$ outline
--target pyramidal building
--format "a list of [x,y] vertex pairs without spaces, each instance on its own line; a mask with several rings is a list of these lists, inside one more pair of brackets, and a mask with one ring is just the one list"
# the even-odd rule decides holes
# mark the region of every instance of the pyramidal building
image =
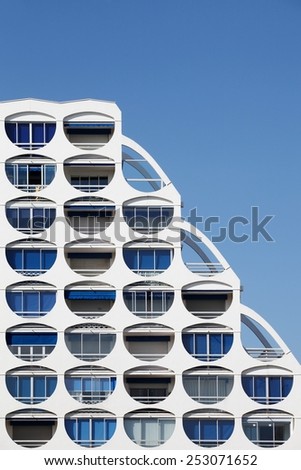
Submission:
[[301,449],[300,399],[301,393],[300,365],[282,339],[260,315],[241,303],[241,286],[239,278],[209,239],[181,217],[181,196],[156,161],[140,145],[123,135],[120,109],[112,102],[89,100],[58,102],[27,99],[0,103],[1,189],[1,343],[0,447],[5,450],[24,449],[96,449],[108,450],[179,449]]

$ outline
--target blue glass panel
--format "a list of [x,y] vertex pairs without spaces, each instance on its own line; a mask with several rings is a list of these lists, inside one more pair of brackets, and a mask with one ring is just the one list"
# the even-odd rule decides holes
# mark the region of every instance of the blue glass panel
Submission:
[[182,337],[183,344],[186,350],[191,354],[194,352],[194,335],[192,334],[183,334]]
[[218,359],[220,356],[222,352],[221,343],[221,334],[210,334],[209,337],[209,350],[211,355],[213,356],[212,359],[214,358]]
[[57,334],[55,333],[7,333],[6,337],[8,345],[55,345],[57,340]]
[[280,377],[270,377],[268,378],[269,384],[269,397],[281,397],[281,388]]
[[207,335],[205,334],[195,334],[195,349],[194,353],[201,358],[199,359],[206,360],[208,351],[207,350]]
[[30,142],[29,133],[29,123],[18,123],[18,139],[17,137],[18,142],[16,143],[28,143]]
[[40,255],[40,250],[36,250],[32,249],[28,250],[24,249],[24,264],[23,268],[32,270],[33,269],[39,270],[41,268]]
[[28,183],[28,165],[23,165],[19,164],[17,166],[17,170],[18,178],[17,181],[13,184],[23,185],[27,185]]
[[96,444],[100,445],[101,444],[105,441],[106,441],[106,436],[105,421],[102,419],[92,419],[92,437]]
[[224,441],[228,440],[232,434],[233,433],[234,425],[234,421],[232,420],[219,420],[218,423],[218,439]]
[[91,391],[92,391],[92,379],[90,378],[83,378],[82,381],[82,389],[84,392]]
[[53,137],[56,129],[56,124],[54,123],[46,123],[45,126],[45,140],[48,144]]
[[52,291],[41,291],[40,294],[40,311],[43,312],[48,312],[52,309],[55,304],[56,300],[56,292]]
[[106,440],[110,440],[113,435],[115,431],[116,427],[116,420],[114,419],[107,419],[106,422]]
[[6,132],[10,140],[14,143],[16,143],[16,123],[6,123],[5,126]]
[[56,169],[55,165],[48,164],[44,166],[44,183],[47,185],[51,183],[54,178]]
[[84,443],[88,443],[90,439],[90,428],[89,423],[90,425],[90,420],[88,419],[81,418],[77,421],[78,427],[78,439],[82,441],[84,441]]
[[19,377],[19,396],[24,397],[30,397],[31,395],[31,386],[30,377],[22,376],[24,377]]
[[255,376],[254,379],[254,393],[255,397],[266,397],[266,382],[265,377],[257,376]]
[[22,269],[23,265],[23,250],[21,249],[7,249],[7,259],[9,264],[10,264],[13,269]]
[[155,265],[156,269],[166,269],[169,267],[171,258],[171,254],[170,250],[156,250],[155,253]]
[[45,269],[50,269],[54,263],[56,259],[56,250],[42,250],[42,268]]
[[18,378],[15,376],[8,376],[6,379],[6,384],[9,391],[12,396],[16,397],[18,393]]
[[243,376],[242,378],[242,382],[243,388],[246,394],[250,397],[254,396],[253,395],[253,377],[251,376]]
[[293,382],[293,378],[291,377],[283,377],[282,380],[282,396],[285,397],[290,393],[292,386]]
[[155,266],[154,261],[154,250],[147,250],[141,249],[143,250],[139,250],[139,269],[154,269]]
[[203,419],[205,420],[200,420],[200,438],[203,440],[208,441],[217,440],[217,421],[212,419]]
[[15,228],[18,226],[18,210],[15,208],[9,208],[7,209],[6,210],[6,215],[8,220],[11,225]]
[[12,184],[16,184],[14,176],[14,171],[15,165],[10,164],[6,164],[5,166],[7,177]]
[[44,128],[43,123],[32,123],[32,143],[44,143]]
[[110,390],[110,379],[109,377],[107,378],[101,378],[99,384],[99,389],[102,391],[106,391]]
[[77,424],[76,420],[72,419],[65,419],[65,425],[66,431],[68,435],[72,440],[76,440],[77,438]]
[[22,293],[20,292],[7,292],[6,295],[7,302],[10,308],[15,312],[21,312],[22,310]]
[[45,397],[45,384],[46,378],[44,377],[34,377],[34,388],[33,393],[34,391],[34,397]]
[[56,387],[57,382],[57,378],[55,377],[47,377],[46,380],[46,395],[47,397],[51,396],[54,391]]
[[19,208],[19,227],[25,229],[29,229],[30,227],[30,209],[28,208]]
[[23,292],[23,312],[39,312],[39,293],[37,292],[25,292],[27,291]]
[[227,354],[231,348],[233,343],[233,335],[230,333],[225,333],[227,334],[223,334],[223,350],[224,354]]
[[73,290],[67,291],[69,290],[65,291],[65,299],[74,300],[115,300],[116,295],[116,291],[101,291]]
[[184,430],[187,436],[193,441],[199,441],[200,437],[199,432],[199,420],[195,419],[185,419],[184,418],[183,423]]
[[124,258],[125,262],[130,269],[137,270],[138,268],[138,255],[137,250],[131,249],[125,249],[124,252]]

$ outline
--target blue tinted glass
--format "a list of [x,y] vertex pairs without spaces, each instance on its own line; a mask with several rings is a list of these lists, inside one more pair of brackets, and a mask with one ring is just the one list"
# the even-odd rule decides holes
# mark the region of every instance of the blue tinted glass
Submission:
[[147,250],[141,249],[143,250],[139,250],[139,268],[142,269],[154,269],[154,250]]
[[89,432],[90,426],[89,427],[90,421],[91,420],[87,419],[80,418],[77,422],[78,424],[78,439],[82,441],[85,441],[88,445],[88,443],[90,439],[90,430]]
[[293,378],[291,377],[283,377],[282,380],[282,396],[285,397],[290,393],[292,386],[293,382]]
[[47,185],[51,183],[54,178],[56,169],[55,165],[52,165],[48,164],[44,166],[44,183]]
[[134,269],[134,270],[138,269],[138,263],[137,250],[129,249],[125,249],[124,252],[124,258],[125,262],[130,269]]
[[168,268],[170,264],[171,256],[170,250],[156,250],[155,253],[155,268],[158,269],[166,269]]
[[218,423],[218,439],[224,441],[229,439],[232,434],[234,427],[234,422],[231,420],[219,420]]
[[31,390],[30,377],[19,377],[19,392],[20,396],[25,398],[31,396]]
[[280,377],[269,377],[268,382],[269,380],[269,397],[281,397],[281,388]]
[[30,227],[30,209],[26,208],[19,208],[19,228],[25,229],[29,229]]
[[265,377],[257,376],[255,377],[254,378],[254,391],[255,397],[261,398],[266,397],[266,382]]
[[[195,337],[195,349],[194,353],[198,355],[201,355],[202,360],[206,359],[207,349],[207,335],[205,334],[196,334]],[[203,358],[202,356],[203,354]]]
[[34,269],[38,269],[38,271],[41,267],[40,256],[40,250],[36,250],[32,249],[33,250],[24,250],[24,268],[30,270]]
[[11,225],[15,228],[17,228],[18,224],[18,209],[14,208],[10,208],[6,209],[6,214],[7,218]]
[[30,142],[29,133],[29,123],[18,123],[18,129],[17,133],[18,135],[17,139],[17,143],[21,144],[24,143],[28,143]]
[[22,307],[22,293],[20,292],[7,292],[6,295],[7,302],[10,308],[15,312],[20,312],[23,310]]
[[54,391],[56,387],[57,382],[57,378],[55,377],[47,377],[46,380],[46,393],[47,397],[51,396],[51,395]]
[[213,420],[205,419],[200,421],[200,436],[202,440],[207,441],[217,440],[217,424],[216,420]]
[[11,164],[6,164],[5,166],[7,177],[12,184],[16,184],[14,176],[14,171],[15,165]]
[[15,269],[22,269],[23,265],[23,250],[21,249],[8,249],[7,252],[7,258],[8,262],[14,270]]
[[23,294],[23,311],[26,312],[39,312],[39,293],[37,292],[26,292],[26,290]]
[[115,431],[116,427],[116,420],[114,419],[107,419],[106,422],[106,439],[109,440],[113,435]]
[[14,143],[16,143],[16,123],[7,123],[5,124],[6,132],[10,140]]
[[191,354],[194,352],[194,335],[192,334],[183,334],[182,338],[185,349]]
[[28,166],[19,164],[17,167],[18,179],[16,183],[15,181],[15,184],[22,185],[27,185],[28,183],[28,173],[27,175]]
[[228,353],[232,346],[233,342],[233,335],[230,333],[225,333],[227,334],[223,334],[223,350],[224,354]]
[[46,123],[45,126],[45,142],[50,142],[50,141],[53,137],[55,132],[56,126],[56,124],[54,123]]
[[8,376],[6,379],[6,381],[7,387],[12,396],[16,397],[18,394],[18,378],[14,376]]
[[187,436],[193,441],[193,440],[198,441],[200,437],[199,432],[199,421],[196,419],[184,419],[183,424],[184,430]]
[[56,293],[52,291],[44,291],[40,292],[40,308],[41,312],[48,312],[52,309],[55,304],[56,300]]
[[44,127],[43,123],[32,123],[32,143],[44,144]]
[[34,391],[34,397],[39,398],[44,398],[46,390],[45,389],[45,377],[34,377],[34,388],[33,393]]
[[66,419],[65,421],[65,425],[66,431],[69,436],[72,440],[76,440],[77,438],[77,421],[72,419]]
[[42,253],[42,268],[45,269],[50,269],[54,263],[56,259],[56,250],[43,250]]
[[245,376],[243,377],[242,378],[242,383],[244,390],[249,397],[252,397],[253,395],[253,377],[249,376]]
[[222,352],[221,347],[221,334],[210,334],[209,337],[210,348],[210,352],[212,355],[216,355],[217,358],[220,357],[220,356]]

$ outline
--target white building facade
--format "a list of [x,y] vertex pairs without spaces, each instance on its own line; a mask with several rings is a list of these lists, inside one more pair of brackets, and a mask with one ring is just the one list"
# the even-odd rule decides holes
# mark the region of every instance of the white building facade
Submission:
[[1,357],[0,448],[5,449],[125,449],[196,450],[200,448],[221,449],[301,449],[300,397],[301,393],[300,365],[282,339],[262,317],[240,302],[241,285],[237,276],[210,240],[181,218],[181,197],[154,159],[136,143],[122,134],[121,112],[115,103],[95,100],[56,102],[27,99],[0,103],[1,186]]

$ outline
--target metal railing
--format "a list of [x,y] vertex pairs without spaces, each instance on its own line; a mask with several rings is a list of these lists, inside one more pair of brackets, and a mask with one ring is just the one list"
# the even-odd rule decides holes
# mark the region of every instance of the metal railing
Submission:
[[192,272],[196,274],[205,275],[212,275],[220,273],[224,271],[224,266],[220,263],[204,263],[192,262],[188,262],[184,264],[186,265],[186,267]]
[[275,359],[280,358],[284,355],[284,351],[280,348],[245,348],[246,352],[253,358],[258,359],[262,361],[269,361]]

